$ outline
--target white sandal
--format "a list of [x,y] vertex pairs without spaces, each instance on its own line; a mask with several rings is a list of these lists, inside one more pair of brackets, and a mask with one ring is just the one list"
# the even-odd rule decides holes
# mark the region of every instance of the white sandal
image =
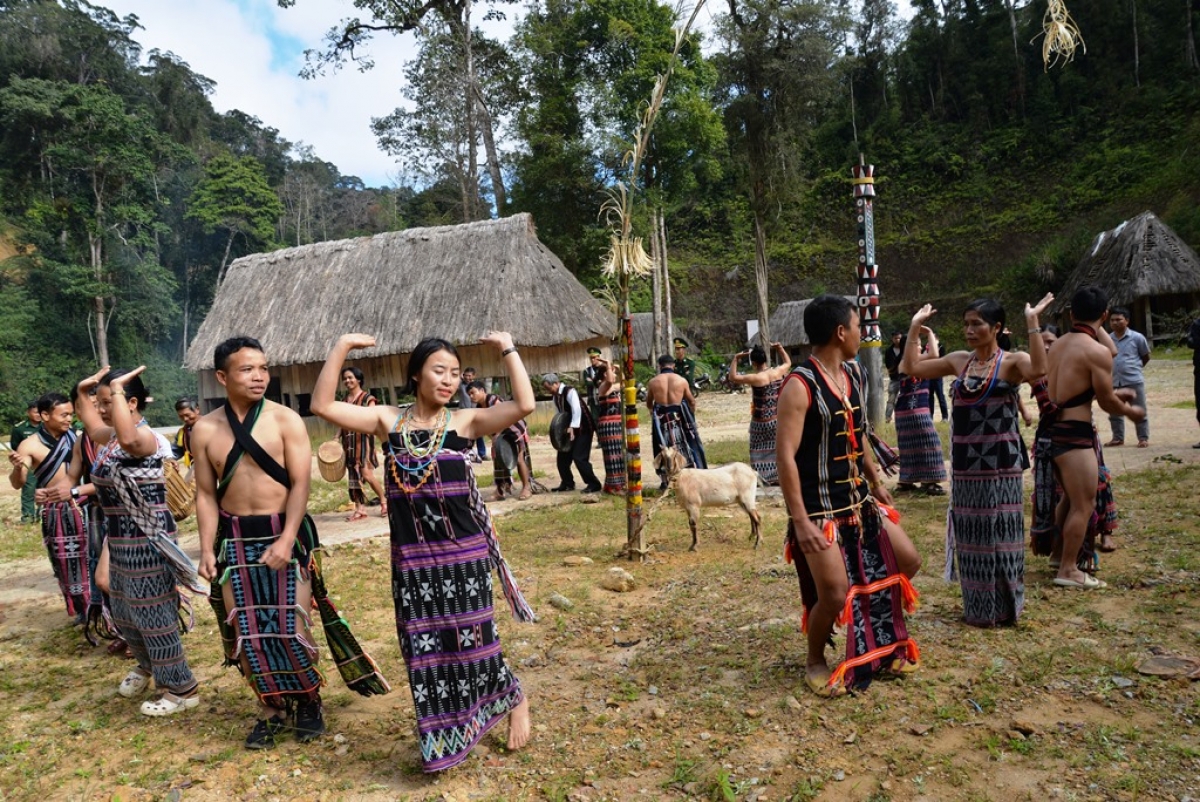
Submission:
[[139,670],[135,669],[129,672],[119,685],[118,692],[121,696],[128,698],[132,698],[142,693],[148,687],[150,680],[150,676],[142,673]]
[[180,696],[166,691],[159,699],[143,702],[141,706],[141,713],[148,716],[159,717],[171,715],[182,710],[194,708],[199,705],[199,696],[194,693],[188,696]]

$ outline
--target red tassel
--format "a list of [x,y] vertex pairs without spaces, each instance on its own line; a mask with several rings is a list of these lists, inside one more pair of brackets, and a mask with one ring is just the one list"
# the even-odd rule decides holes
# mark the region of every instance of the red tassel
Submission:
[[831,518],[826,520],[822,528],[825,539],[831,545],[836,542],[838,534],[838,528],[834,519]]
[[786,563],[790,564],[793,562],[792,543],[791,538],[788,538],[785,543],[785,548],[784,555]]
[[809,616],[809,611],[806,607],[802,612],[801,625],[801,630],[802,634],[807,634],[808,630]]
[[919,598],[919,594],[906,575],[901,574],[901,591],[903,608],[908,613],[913,613],[918,606]]
[[888,505],[879,502],[879,508],[890,521],[895,524],[899,524],[901,517],[900,513],[894,508]]

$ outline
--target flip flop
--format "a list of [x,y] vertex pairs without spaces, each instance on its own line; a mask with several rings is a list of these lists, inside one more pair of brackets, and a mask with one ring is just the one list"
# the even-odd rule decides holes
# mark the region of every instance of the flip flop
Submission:
[[836,698],[845,695],[847,691],[846,687],[842,684],[832,687],[826,683],[820,682],[806,675],[805,678],[805,683],[809,690],[816,695],[822,698]]
[[1083,582],[1058,577],[1054,577],[1053,584],[1060,587],[1085,590],[1099,589],[1107,587],[1107,583],[1085,573],[1085,578]]
[[364,519],[368,517],[366,513],[357,510],[345,518],[346,522],[351,522]]

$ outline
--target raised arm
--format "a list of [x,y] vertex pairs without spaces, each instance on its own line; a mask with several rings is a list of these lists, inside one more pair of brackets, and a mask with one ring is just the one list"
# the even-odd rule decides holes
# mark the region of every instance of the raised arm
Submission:
[[1115,357],[1118,353],[1118,349],[1115,343],[1112,339],[1108,331],[1101,325],[1097,330],[1096,340],[1107,349],[1111,356]]
[[[966,354],[962,352],[937,358],[922,358],[920,351],[920,334],[924,325],[937,311],[929,304],[925,304],[912,318],[905,348],[899,368],[900,372],[916,378],[926,379],[954,375],[958,373]],[[961,357],[957,354],[963,353]]]
[[780,364],[774,370],[774,380],[784,377],[790,372],[792,365],[790,356],[785,348],[778,342],[774,342],[773,347],[780,356]]
[[150,456],[158,450],[158,443],[153,430],[148,427],[139,427],[133,420],[129,402],[126,396],[126,383],[143,372],[146,369],[144,365],[112,380],[109,385],[111,393],[113,431],[121,448],[129,455],[135,457]]
[[309,409],[316,415],[340,428],[356,432],[386,437],[396,413],[395,409],[384,405],[360,406],[335,400],[337,386],[347,355],[354,349],[375,347],[376,341],[374,337],[366,334],[352,333],[341,336],[331,350],[316,382]]
[[[1048,364],[1045,345],[1041,334],[1042,330],[1039,321],[1040,315],[1054,299],[1053,294],[1047,293],[1035,307],[1027,303],[1025,307],[1025,316],[1029,337],[1029,373],[1025,376],[1025,380],[1031,383],[1036,381],[1048,373]],[[1027,424],[1029,419],[1026,413],[1025,417]]]
[[464,437],[473,438],[496,434],[532,413],[536,407],[536,398],[525,367],[509,333],[492,331],[480,340],[481,344],[491,344],[500,351],[513,393],[513,399],[490,407],[459,411],[456,415],[458,419],[457,427]]
[[110,366],[104,366],[99,371],[84,379],[79,383],[75,411],[92,440],[98,443],[107,443],[112,435],[112,429],[104,424],[97,408],[94,396],[91,392],[98,386],[100,381],[110,370]]

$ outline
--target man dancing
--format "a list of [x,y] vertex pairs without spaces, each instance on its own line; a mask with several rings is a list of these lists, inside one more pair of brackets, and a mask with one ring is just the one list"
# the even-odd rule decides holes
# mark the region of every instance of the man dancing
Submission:
[[[315,527],[307,512],[311,466],[310,442],[304,423],[295,411],[264,398],[269,379],[266,357],[257,339],[236,336],[217,346],[214,357],[215,377],[226,388],[227,404],[201,418],[194,426],[191,443],[197,484],[197,516],[200,539],[200,575],[213,583],[210,599],[220,624],[227,663],[237,665],[260,700],[260,717],[244,744],[251,749],[270,748],[288,725],[284,714],[294,714],[294,732],[301,743],[313,740],[325,731],[320,693],[323,678],[315,666],[317,655],[309,627],[313,601],[326,602],[316,551],[319,547]],[[364,682],[376,678],[369,656],[352,654],[350,659],[367,661]],[[338,653],[326,621],[326,632],[344,677],[343,656]],[[351,684],[352,689],[365,693],[382,691]]]
[[[663,447],[671,446],[687,459],[686,467],[706,469],[707,462],[694,415],[696,401],[689,382],[675,372],[676,362],[674,357],[664,354],[658,358],[659,374],[648,382],[646,404],[651,414],[653,455],[657,458]],[[668,487],[670,466],[662,465],[656,458],[657,470],[661,479],[660,490],[665,491]]]
[[[1103,588],[1106,583],[1081,570],[1077,560],[1097,508],[1098,442],[1092,419],[1091,400],[1095,398],[1103,410],[1113,416],[1124,416],[1137,423],[1145,417],[1145,408],[1128,403],[1137,396],[1133,388],[1113,389],[1113,356],[1108,347],[1098,341],[1098,332],[1107,313],[1107,293],[1096,285],[1084,285],[1073,295],[1070,309],[1074,330],[1061,336],[1048,353],[1047,402],[1037,436],[1038,447],[1051,457],[1055,476],[1064,492],[1055,517],[1062,534],[1062,553],[1055,586],[1088,589]],[[1039,475],[1034,481],[1046,484]]]
[[[865,688],[877,672],[887,669],[904,673],[915,668],[920,654],[908,635],[901,607],[911,610],[917,596],[909,581],[920,569],[921,559],[890,506],[891,499],[867,444],[868,426],[862,407],[862,377],[854,359],[860,343],[859,315],[850,301],[840,296],[824,295],[813,300],[804,311],[804,326],[814,347],[811,357],[789,374],[780,393],[777,439],[778,474],[789,516],[786,556],[796,564],[804,608],[802,627],[807,636],[806,684],[817,696],[841,696],[849,687]],[[832,673],[824,655],[836,622],[847,625],[846,661]]]
[[90,597],[90,577],[88,567],[87,529],[79,499],[79,491],[69,473],[70,462],[79,459],[78,436],[71,426],[75,408],[67,397],[57,392],[44,394],[37,402],[40,424],[34,435],[23,440],[9,458],[13,466],[10,481],[14,489],[22,490],[32,476],[37,490],[54,492],[42,496],[42,534],[54,574],[65,600],[68,614],[75,616],[77,623],[85,623]]

